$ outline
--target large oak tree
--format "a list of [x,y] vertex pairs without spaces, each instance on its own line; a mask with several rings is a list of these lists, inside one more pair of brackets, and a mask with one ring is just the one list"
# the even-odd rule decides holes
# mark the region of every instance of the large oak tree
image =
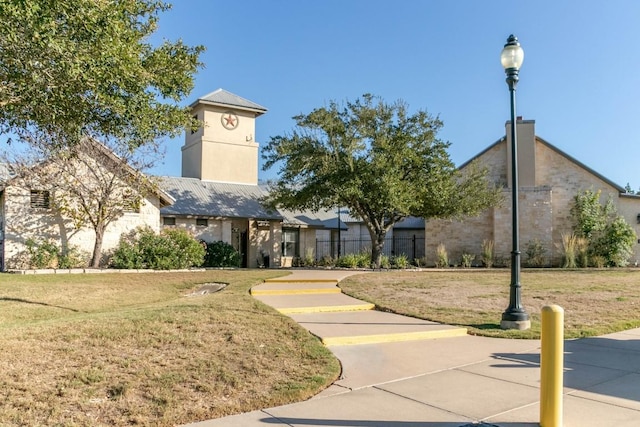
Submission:
[[472,163],[462,171],[457,169],[446,151],[451,144],[436,138],[443,123],[423,110],[410,114],[404,102],[387,103],[366,93],[360,99],[340,105],[335,102],[294,118],[296,125],[293,131],[285,135],[272,137],[263,150],[264,170],[279,164],[279,179],[271,185],[266,204],[275,208],[320,210],[346,206],[363,221],[370,233],[372,248],[372,265],[379,266],[386,234],[395,224],[409,216],[428,218],[450,218],[476,214],[500,201],[500,191],[486,179],[486,171]]
[[0,0],[0,120],[0,133],[10,133],[28,141],[39,140],[53,146],[72,145],[87,136],[103,140],[112,139],[130,148],[153,142],[159,137],[179,135],[186,126],[194,125],[188,110],[178,104],[193,89],[193,75],[200,66],[198,58],[203,46],[189,47],[179,41],[165,41],[155,47],[148,38],[156,31],[159,14],[169,8],[163,1],[153,0]]

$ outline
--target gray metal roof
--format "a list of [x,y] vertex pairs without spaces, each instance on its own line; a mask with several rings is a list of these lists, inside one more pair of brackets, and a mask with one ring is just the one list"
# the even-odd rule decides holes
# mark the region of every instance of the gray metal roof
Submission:
[[[280,209],[280,212],[283,217],[283,226],[292,226],[320,228],[329,228],[338,229],[337,211],[326,211],[312,212],[310,211],[296,212]],[[340,229],[348,229],[344,221],[344,209],[343,212],[340,225]]]
[[214,105],[225,106],[252,111],[260,115],[268,111],[265,107],[234,94],[223,89],[220,88],[198,99],[190,105],[191,109],[199,103],[211,104]]
[[266,210],[259,201],[266,193],[260,186],[203,181],[196,178],[170,177],[160,177],[160,184],[161,188],[175,198],[176,202],[172,205],[161,209],[161,215],[196,216],[205,216],[231,218],[282,219],[280,213]]

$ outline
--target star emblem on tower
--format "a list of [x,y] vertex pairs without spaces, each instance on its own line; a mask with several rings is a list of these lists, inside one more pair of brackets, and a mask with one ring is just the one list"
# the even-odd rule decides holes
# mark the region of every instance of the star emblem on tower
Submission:
[[223,127],[229,130],[233,130],[233,129],[237,128],[239,121],[237,115],[230,111],[228,111],[222,114],[221,120]]

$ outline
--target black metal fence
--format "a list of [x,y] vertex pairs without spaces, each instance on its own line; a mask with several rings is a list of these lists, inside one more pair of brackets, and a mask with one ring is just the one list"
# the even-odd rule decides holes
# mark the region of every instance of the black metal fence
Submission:
[[[416,259],[422,259],[425,255],[425,238],[422,236],[396,236],[385,239],[383,250],[383,254],[389,257],[405,255],[410,262]],[[368,239],[340,239],[340,255],[343,256],[347,254],[356,254],[364,252],[371,253],[371,241]],[[338,239],[333,240],[316,240],[316,249],[315,247],[316,261],[328,256],[334,258],[338,257]]]

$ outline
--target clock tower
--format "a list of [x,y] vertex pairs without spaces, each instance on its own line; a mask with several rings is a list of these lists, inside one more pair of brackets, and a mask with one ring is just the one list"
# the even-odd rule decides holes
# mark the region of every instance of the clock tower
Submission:
[[195,132],[187,130],[182,151],[182,176],[210,181],[256,185],[258,181],[258,143],[254,140],[255,130],[255,119],[267,111],[264,107],[222,89],[218,89],[198,99],[190,105],[193,116],[204,124]]

